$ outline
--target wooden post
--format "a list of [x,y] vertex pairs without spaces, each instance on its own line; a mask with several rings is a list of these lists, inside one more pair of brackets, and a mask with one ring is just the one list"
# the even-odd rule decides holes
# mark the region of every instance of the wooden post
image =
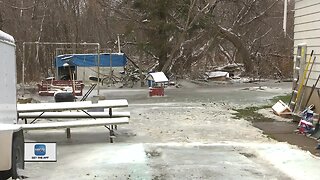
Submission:
[[139,67],[140,81],[140,86],[143,87],[144,86],[144,82],[142,72],[142,64],[143,52],[144,51],[140,50],[139,63]]
[[70,64],[68,62],[69,66],[68,64],[69,72],[70,80],[72,84],[72,93],[75,97],[75,91],[74,80],[71,70]]

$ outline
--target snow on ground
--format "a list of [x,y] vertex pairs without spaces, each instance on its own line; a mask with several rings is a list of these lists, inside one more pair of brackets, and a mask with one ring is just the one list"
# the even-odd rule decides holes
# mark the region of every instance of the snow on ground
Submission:
[[[116,133],[117,137],[114,144],[109,143],[107,130],[103,127],[84,128],[72,129],[72,138],[67,140],[64,130],[29,131],[24,136],[31,141],[50,141],[57,142],[58,149],[58,161],[54,163],[26,163],[26,175],[33,179],[173,179],[301,179],[305,177],[309,179],[317,179],[316,168],[319,160],[308,153],[286,143],[280,143],[267,137],[262,131],[252,126],[250,122],[240,119],[235,119],[233,115],[233,108],[265,104],[271,97],[284,94],[290,91],[290,84],[271,84],[236,85],[219,87],[185,87],[177,89],[173,88],[166,89],[166,96],[159,98],[149,98],[147,89],[124,90],[104,89],[100,92],[108,99],[127,98],[130,106],[120,111],[127,110],[131,112],[130,124],[126,125],[121,125]],[[263,90],[252,87],[268,87]]]

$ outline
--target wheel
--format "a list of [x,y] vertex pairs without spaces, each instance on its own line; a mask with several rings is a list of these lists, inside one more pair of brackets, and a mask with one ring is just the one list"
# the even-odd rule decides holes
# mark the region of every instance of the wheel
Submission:
[[108,84],[109,82],[109,78],[103,78],[101,81],[102,84],[100,85]]
[[10,178],[11,176],[11,172],[9,171],[1,171],[0,174],[0,180],[5,180]]
[[11,174],[13,179],[15,179],[19,178],[19,169],[24,169],[24,141],[23,130],[19,130],[21,131],[14,133],[13,138],[12,155],[12,161]]
[[59,92],[54,95],[55,102],[74,102],[75,98],[75,97],[72,92]]

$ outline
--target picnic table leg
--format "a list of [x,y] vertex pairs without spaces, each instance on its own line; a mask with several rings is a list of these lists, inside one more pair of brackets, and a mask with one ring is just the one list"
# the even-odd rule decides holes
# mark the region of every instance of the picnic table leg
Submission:
[[113,129],[117,130],[117,125],[111,125],[111,129],[113,130]]
[[111,130],[111,124],[110,127],[106,126],[105,126],[109,131],[110,143],[113,143],[113,139],[115,138],[115,134],[113,130],[112,128]]
[[[112,108],[109,108],[109,115],[111,119],[112,117]],[[115,129],[114,128],[114,125],[110,125],[111,130]]]
[[71,132],[70,128],[67,128],[66,131],[68,140],[69,139],[71,138]]
[[110,143],[114,143],[113,142],[114,137],[115,139],[114,132],[112,129],[110,132]]
[[38,116],[31,122],[29,123],[32,124],[46,112],[43,112]]

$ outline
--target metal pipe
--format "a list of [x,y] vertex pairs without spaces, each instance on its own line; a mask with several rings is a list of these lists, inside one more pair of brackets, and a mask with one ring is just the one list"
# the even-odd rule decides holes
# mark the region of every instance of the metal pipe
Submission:
[[54,67],[56,70],[56,72],[55,77],[57,81],[59,78],[59,70],[57,62],[56,64],[56,59],[58,55],[58,51],[59,51],[56,47],[55,54],[55,58],[54,56],[55,60],[54,58],[55,67]]
[[25,93],[25,43],[23,43],[23,49],[22,64],[22,84],[23,96]]
[[99,97],[100,93],[100,45],[99,43],[97,49],[98,53],[97,51],[98,57],[98,81],[97,94]]
[[[23,50],[22,67],[22,83],[23,93],[24,95],[25,85],[25,46],[28,45],[36,44],[39,45],[76,45],[93,46],[97,46],[98,50],[98,59],[100,62],[100,44],[98,43],[85,43],[87,42],[81,43],[68,43],[50,42],[23,42]],[[98,88],[98,95],[99,93],[99,86]],[[99,67],[98,68],[99,70]],[[99,76],[99,73],[98,74]],[[99,80],[98,81],[99,83]]]
[[112,48],[110,51],[110,82],[112,82],[112,78],[113,74],[112,69]]
[[120,40],[119,34],[117,34],[118,42],[118,52],[121,53]]
[[97,45],[101,46],[100,45],[99,43],[66,43],[50,42],[23,42],[26,44],[33,44],[37,43],[41,45],[92,45],[99,46]]

